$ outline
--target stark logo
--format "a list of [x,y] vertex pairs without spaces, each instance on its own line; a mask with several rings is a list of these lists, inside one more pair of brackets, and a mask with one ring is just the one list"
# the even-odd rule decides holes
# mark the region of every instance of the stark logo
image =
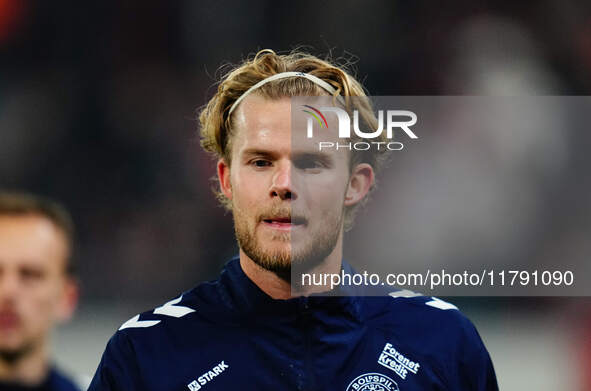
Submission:
[[347,387],[346,391],[399,391],[398,385],[395,381],[384,375],[379,373],[366,373],[355,378]]
[[223,373],[227,369],[229,368],[229,365],[222,361],[217,365],[210,370],[202,375],[198,378],[187,385],[190,391],[196,391],[201,390],[202,386],[205,386],[208,382],[212,381],[215,377]]

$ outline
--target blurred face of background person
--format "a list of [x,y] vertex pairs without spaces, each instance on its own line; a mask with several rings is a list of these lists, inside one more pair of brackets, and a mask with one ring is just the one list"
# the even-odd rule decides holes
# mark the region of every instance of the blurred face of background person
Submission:
[[71,248],[68,234],[48,217],[38,213],[4,213],[0,206],[0,380],[17,381],[34,384],[43,380],[49,369],[49,339],[53,326],[70,318],[77,302],[77,289],[76,284],[68,271]]

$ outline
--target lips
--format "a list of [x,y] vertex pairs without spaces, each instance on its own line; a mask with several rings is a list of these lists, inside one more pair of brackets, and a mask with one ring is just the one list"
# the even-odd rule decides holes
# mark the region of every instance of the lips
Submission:
[[295,225],[302,225],[307,223],[306,219],[301,217],[282,217],[276,216],[278,217],[267,217],[262,219],[264,222],[269,223],[292,224]]
[[269,216],[271,217],[266,217],[262,219],[263,224],[272,228],[281,229],[290,229],[296,227],[305,225],[307,223],[306,219],[301,217],[281,216]]
[[279,223],[291,223],[291,218],[285,217],[278,217],[274,218],[264,219],[265,222],[270,223],[274,223],[272,222]]

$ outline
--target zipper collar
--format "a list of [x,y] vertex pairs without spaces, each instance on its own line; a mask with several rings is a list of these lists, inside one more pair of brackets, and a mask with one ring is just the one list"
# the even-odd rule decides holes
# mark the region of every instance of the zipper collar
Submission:
[[[253,316],[292,317],[305,312],[324,312],[333,316],[343,316],[361,322],[361,311],[362,297],[354,295],[355,291],[349,290],[335,291],[331,296],[315,294],[308,296],[297,297],[285,300],[279,300],[271,298],[249,279],[240,266],[239,258],[235,257],[226,263],[219,280],[218,291],[224,303],[234,311],[236,315],[245,316]],[[352,272],[351,266],[344,262],[342,267],[347,273]]]

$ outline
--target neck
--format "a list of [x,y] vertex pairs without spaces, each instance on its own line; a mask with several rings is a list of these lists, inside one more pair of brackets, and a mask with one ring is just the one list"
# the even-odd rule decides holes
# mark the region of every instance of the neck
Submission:
[[[301,296],[306,296],[315,293],[325,292],[330,290],[330,279],[327,279],[327,285],[294,286],[274,273],[260,266],[240,249],[240,264],[242,269],[249,279],[271,298],[283,300]],[[312,268],[306,270],[306,272],[315,275],[336,274],[340,273],[342,256],[342,239],[343,235],[341,231],[336,245],[332,252],[318,265]]]
[[0,356],[0,381],[14,382],[29,386],[33,386],[41,384],[45,379],[49,371],[48,360],[49,362],[48,343],[44,343],[39,346],[36,346],[22,356],[13,361],[8,361]]

